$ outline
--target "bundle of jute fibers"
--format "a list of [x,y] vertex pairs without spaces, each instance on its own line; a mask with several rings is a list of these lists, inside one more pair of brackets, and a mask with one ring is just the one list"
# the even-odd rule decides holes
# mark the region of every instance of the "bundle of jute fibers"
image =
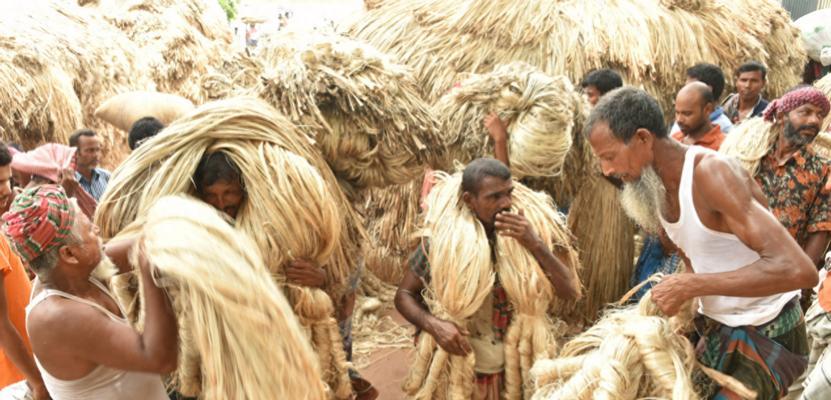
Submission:
[[722,386],[728,387],[744,398],[756,398],[755,393],[733,378],[700,365],[696,361],[693,346],[684,335],[688,333],[693,314],[692,304],[688,302],[677,316],[670,318],[663,316],[656,304],[652,300],[650,291],[634,306],[609,310],[596,324],[564,345],[556,358],[538,361],[531,370],[537,390],[532,399],[604,399],[631,400],[643,398],[657,398],[698,400],[699,396],[694,385],[693,374],[696,368]]
[[180,339],[180,371],[191,376],[193,371],[181,371],[188,363],[183,358],[193,352],[200,361],[196,372],[202,379],[198,394],[200,399],[324,399],[325,392],[316,358],[291,307],[273,279],[254,241],[236,229],[214,209],[201,201],[183,196],[165,196],[151,206],[141,227],[140,245],[155,272],[155,282],[170,296],[180,329],[185,333]]
[[537,67],[547,74],[566,76],[577,83],[591,70],[606,67],[617,69],[628,83],[642,86],[659,100],[665,110],[670,112],[676,92],[684,83],[685,69],[701,61],[719,64],[729,77],[742,62],[753,59],[770,66],[767,91],[770,97],[777,97],[798,81],[805,54],[798,40],[799,31],[791,25],[781,5],[771,0],[684,0],[569,1],[467,0],[452,3],[439,0],[386,0],[365,14],[349,31],[350,35],[368,42],[413,68],[415,75],[427,98],[434,100],[445,94],[457,80],[458,73],[480,73],[490,71],[498,63],[522,61]]
[[[828,130],[831,126],[831,113],[826,118],[821,128],[820,132],[815,140],[814,145],[815,149],[826,158],[831,159],[831,134]],[[831,100],[831,74],[829,74],[814,83],[814,86],[820,90]]]
[[261,82],[255,89],[257,95],[277,108],[297,124],[307,128],[338,178],[355,190],[408,182],[421,173],[421,168],[444,148],[437,132],[437,124],[420,95],[419,88],[408,69],[391,61],[387,56],[369,46],[347,38],[330,35],[304,36],[286,34],[262,38],[258,55],[265,66]]
[[[556,349],[557,328],[548,313],[555,296],[553,287],[533,256],[513,238],[497,237],[495,241],[496,262],[492,262],[490,245],[483,226],[461,199],[461,173],[450,175],[438,172],[436,184],[427,199],[428,208],[424,219],[423,236],[430,241],[428,258],[431,278],[424,295],[432,314],[441,319],[450,321],[464,328],[492,291],[497,274],[512,306],[513,316],[504,339],[505,357],[505,396],[509,399],[531,398],[530,368],[535,360],[553,355]],[[476,362],[474,353],[464,356],[450,355],[438,345],[431,335],[423,333],[418,340],[414,364],[404,384],[404,390],[416,399],[446,398],[467,400],[473,394],[475,377],[474,368]],[[513,205],[516,210],[520,208],[541,239],[574,271],[580,263],[571,245],[571,237],[562,218],[547,195],[532,191],[518,182],[514,182]]]
[[222,62],[212,67],[211,71],[201,77],[199,81],[199,90],[196,100],[200,104],[210,101],[219,100],[242,95],[254,88],[259,82],[263,67],[261,62],[256,58],[248,54],[248,50],[226,53],[223,57]]
[[[95,108],[106,99],[118,93],[133,90],[153,90],[153,83],[147,78],[148,70],[138,53],[138,48],[97,14],[73,4],[58,1],[21,2],[0,7],[0,49],[2,89],[0,100],[4,113],[0,120],[5,140],[17,141],[27,147],[33,147],[47,141],[64,143],[74,130],[84,127],[95,129],[103,138],[105,154],[104,165],[112,165],[122,157],[126,144],[124,134],[106,125],[93,116]],[[123,148],[116,147],[123,142]]]
[[778,138],[778,134],[782,131],[781,127],[777,129],[772,122],[765,121],[762,117],[754,117],[743,122],[734,128],[736,135],[733,135],[733,129],[720,147],[719,152],[737,159],[746,170],[750,172],[751,176],[755,176],[758,170],[761,161],[772,148]]
[[450,148],[449,157],[464,163],[486,154],[493,154],[493,144],[483,123],[485,116],[495,112],[505,124],[508,132],[508,151],[512,174],[518,178],[529,176],[555,176],[561,172],[566,155],[571,147],[575,116],[583,117],[582,109],[584,101],[566,77],[552,77],[525,63],[512,63],[498,66],[487,74],[474,74],[464,79],[446,95],[437,101],[432,110],[441,122],[440,130],[445,137],[445,144]]
[[[334,315],[333,300],[340,305],[349,275],[354,271],[363,238],[362,223],[340,190],[336,179],[309,138],[276,110],[260,100],[251,98],[236,98],[206,104],[176,121],[140,147],[112,174],[108,189],[97,208],[96,221],[104,238],[109,238],[119,233],[130,223],[142,217],[156,200],[166,195],[194,193],[192,178],[202,155],[219,151],[224,152],[239,168],[246,195],[234,223],[235,227],[254,239],[277,282],[281,284],[302,325],[308,329],[313,347],[319,356],[324,379],[337,399],[349,398],[351,392],[344,352]],[[323,268],[326,273],[325,291],[285,283],[284,264],[297,259],[307,260]]]
[[206,0],[159,1],[153,0],[132,0],[120,5],[101,8],[99,12],[103,13],[111,24],[123,31],[140,49],[152,68],[152,77],[159,91],[180,95],[198,103],[202,98],[200,83],[202,77],[210,73],[223,62],[223,57],[231,51],[232,33],[223,13],[216,1]]

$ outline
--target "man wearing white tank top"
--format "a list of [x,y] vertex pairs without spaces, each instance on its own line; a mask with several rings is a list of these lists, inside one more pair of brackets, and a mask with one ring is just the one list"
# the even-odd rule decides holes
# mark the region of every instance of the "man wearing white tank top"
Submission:
[[[103,283],[90,276],[104,256],[96,227],[65,194],[61,186],[43,185],[26,189],[16,197],[8,213],[3,216],[5,232],[13,248],[31,267],[37,276],[27,311],[27,328],[36,362],[51,397],[56,400],[69,399],[75,400],[126,399],[167,400],[160,374],[175,370],[177,359],[177,333],[176,320],[166,296],[155,284],[146,261],[140,255],[140,274],[145,288],[143,299],[146,311],[144,332],[138,332],[129,325],[122,310]],[[108,252],[122,271],[129,270],[127,252],[133,248],[132,242],[122,242],[108,248]]]
[[[628,214],[646,230],[667,235],[679,249],[692,272],[669,275],[652,289],[652,299],[667,316],[675,315],[685,303],[696,298],[699,316],[696,321],[697,357],[704,365],[732,376],[759,394],[757,399],[776,399],[786,394],[788,386],[806,369],[808,348],[803,316],[798,304],[799,289],[816,286],[818,276],[812,262],[767,207],[766,199],[751,177],[737,162],[704,148],[683,145],[669,138],[660,107],[654,99],[642,90],[626,87],[607,94],[592,112],[584,130],[604,174],[625,181],[622,202]],[[713,384],[706,395],[716,398],[737,398],[735,394]]]

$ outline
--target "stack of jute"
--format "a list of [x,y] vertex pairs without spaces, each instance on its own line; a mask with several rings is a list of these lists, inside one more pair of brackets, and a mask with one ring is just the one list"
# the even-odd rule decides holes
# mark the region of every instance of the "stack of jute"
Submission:
[[[150,207],[141,225],[138,245],[155,271],[155,281],[170,297],[178,320],[180,349],[176,381],[181,389],[191,394],[200,393],[201,399],[302,399],[315,400],[325,398],[325,390],[315,354],[289,304],[272,278],[256,244],[245,234],[235,229],[210,206],[195,199],[182,196],[167,196],[161,198]],[[199,387],[187,387],[188,382]]]
[[[113,237],[134,221],[142,218],[157,199],[170,194],[194,193],[192,178],[201,157],[207,153],[222,151],[239,167],[247,196],[234,222],[236,228],[254,239],[276,281],[281,284],[300,322],[307,330],[313,347],[318,355],[324,380],[335,398],[344,399],[352,395],[343,348],[334,315],[333,300],[340,305],[349,275],[353,273],[363,237],[362,223],[340,190],[336,179],[309,138],[276,110],[260,100],[252,98],[236,98],[206,104],[176,121],[135,151],[113,174],[108,189],[97,208],[96,221],[104,238]],[[326,273],[325,291],[285,283],[284,264],[297,259],[307,260],[323,267]]]
[[[831,126],[831,115],[826,117],[826,118],[822,126],[821,131],[817,138],[815,140],[814,145],[817,150],[827,158],[831,159],[831,134],[828,130]],[[814,86],[820,90],[831,100],[831,74],[829,74],[814,83]]]
[[315,139],[323,155],[344,186],[355,190],[410,182],[442,147],[435,120],[431,115],[426,103],[422,101],[417,84],[408,69],[391,61],[387,56],[369,46],[347,38],[330,35],[299,36],[292,33],[262,38],[258,56],[264,66],[262,80],[255,89],[256,95],[270,103],[297,124],[306,128]]
[[[556,297],[553,287],[532,255],[514,239],[497,236],[495,243],[495,263],[491,257],[491,248],[483,226],[470,211],[461,199],[461,173],[450,175],[438,172],[436,184],[428,197],[422,235],[429,243],[430,282],[423,293],[432,315],[465,328],[487,297],[491,296],[496,274],[513,308],[513,315],[504,339],[505,357],[505,394],[508,399],[530,398],[533,389],[530,379],[530,368],[537,359],[554,356],[559,333],[548,313]],[[404,391],[418,399],[444,398],[471,399],[475,379],[474,368],[476,362],[474,353],[464,356],[451,355],[441,348],[430,334],[422,333],[418,340],[414,364],[404,384]],[[548,244],[574,271],[579,263],[577,255],[571,246],[571,238],[562,218],[547,195],[532,191],[520,183],[514,182],[513,206],[523,210],[526,217],[544,243]]]
[[[647,293],[637,305],[609,310],[595,325],[565,344],[557,357],[538,361],[531,370],[537,389],[532,399],[608,399],[631,400],[643,398],[662,398],[680,400],[699,400],[699,395],[694,383],[698,378],[693,375],[706,375],[720,385],[728,387],[744,398],[755,398],[756,394],[735,379],[705,367],[697,363],[692,345],[684,335],[690,331],[693,314],[692,304],[688,302],[676,317],[666,318],[651,298],[651,293]],[[657,276],[651,279],[661,279]]]
[[[107,126],[93,116],[94,109],[102,102],[113,95],[130,90],[152,90],[155,86],[147,77],[149,72],[137,47],[99,16],[74,4],[57,1],[11,3],[0,7],[0,65],[0,103],[4,111],[0,117],[0,129],[4,140],[16,141],[28,149],[47,141],[64,143],[74,130],[88,126],[102,134],[106,151],[125,141],[123,134]],[[119,156],[117,151],[109,151],[105,164],[112,164]]]
[[97,10],[139,47],[152,69],[152,77],[159,91],[181,95],[195,102],[199,102],[205,98],[200,84],[202,77],[221,67],[224,60],[231,51],[232,33],[223,12],[216,1],[208,0],[129,0],[119,4],[102,5]]

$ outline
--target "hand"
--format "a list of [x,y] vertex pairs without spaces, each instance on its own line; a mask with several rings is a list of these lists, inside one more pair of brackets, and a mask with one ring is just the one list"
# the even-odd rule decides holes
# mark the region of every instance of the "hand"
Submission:
[[524,216],[524,211],[519,209],[518,213],[502,212],[496,215],[495,227],[496,232],[504,236],[511,237],[515,239],[524,247],[530,251],[536,246],[539,246],[541,241],[533,229],[528,221]]
[[321,288],[324,286],[326,277],[325,271],[310,262],[303,260],[294,260],[288,264],[285,270],[286,276],[289,283],[315,288]]
[[452,322],[439,319],[436,318],[431,324],[430,334],[434,337],[439,346],[450,354],[460,356],[464,356],[470,353],[472,349],[466,337],[469,336],[469,332]]
[[505,124],[498,116],[494,111],[485,117],[484,122],[485,127],[488,129],[490,137],[496,142],[502,142],[507,141],[508,133]]
[[661,310],[667,317],[671,317],[677,314],[682,306],[690,297],[687,293],[687,281],[691,274],[674,274],[665,277],[656,285],[651,289],[652,299]]
[[51,398],[45,386],[42,382],[34,385],[30,384],[32,383],[27,382],[33,400],[48,400]]
[[75,170],[68,168],[60,170],[58,178],[60,183],[63,187],[69,196],[73,196],[76,192],[78,190],[79,184],[75,176]]

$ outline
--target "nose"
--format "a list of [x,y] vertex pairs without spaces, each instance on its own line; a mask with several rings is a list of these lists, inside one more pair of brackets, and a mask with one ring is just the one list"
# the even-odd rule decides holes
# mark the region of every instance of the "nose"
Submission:
[[813,113],[808,116],[809,119],[808,122],[813,125],[820,126],[825,118],[821,117],[819,113]]
[[614,176],[616,172],[615,170],[609,163],[601,162],[600,164],[601,170],[604,176],[611,177],[609,176]]
[[93,225],[93,233],[94,231],[95,235],[99,235],[100,231],[100,229],[97,225]]

